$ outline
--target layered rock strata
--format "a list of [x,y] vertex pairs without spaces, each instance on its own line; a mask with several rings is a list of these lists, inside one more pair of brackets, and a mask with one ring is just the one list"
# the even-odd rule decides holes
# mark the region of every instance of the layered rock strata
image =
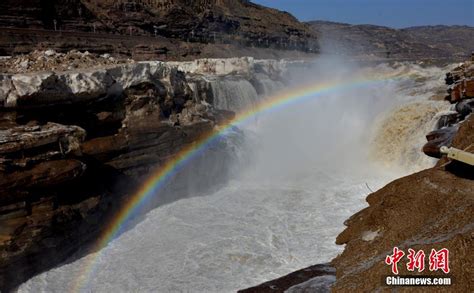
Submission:
[[254,56],[266,54],[269,58],[277,51],[294,51],[315,53],[319,50],[316,37],[310,29],[288,13],[268,8],[243,0],[209,0],[190,1],[186,0],[126,1],[117,1],[61,0],[52,2],[36,0],[32,1],[14,1],[8,0],[0,2],[0,26],[4,27],[0,35],[0,55],[30,52],[45,43],[49,46],[61,51],[79,48],[97,53],[131,54],[136,59],[146,60],[157,59],[185,59],[188,55],[192,58],[217,57]]
[[[195,94],[189,85],[185,75],[173,65],[160,62],[147,62],[62,72],[50,71],[8,75],[0,75],[0,279],[0,290],[6,292],[34,274],[58,264],[66,259],[95,238],[121,203],[131,195],[139,183],[156,168],[171,158],[184,147],[195,142],[200,137],[233,117],[233,112],[217,110],[209,104],[195,99]],[[227,171],[215,168],[206,172],[191,173],[195,181],[220,180]],[[217,146],[210,150],[213,156],[223,164],[228,157],[223,146]]]
[[[252,58],[206,59],[189,62],[137,62],[130,60],[120,61],[104,56],[78,52],[60,53],[45,51],[11,59],[10,73],[0,74],[0,290],[8,291],[35,274],[57,265],[66,260],[83,255],[115,213],[151,172],[173,157],[183,148],[198,141],[201,136],[228,122],[241,107],[249,107],[259,99],[284,86],[283,79],[292,63],[270,60],[256,60]],[[159,196],[150,201],[146,209],[188,196],[195,196],[224,182],[232,164],[233,149],[242,134],[235,129],[235,135],[231,134],[194,159],[192,164],[180,170],[178,175],[165,186]],[[27,70],[19,64],[25,61],[29,63]]]

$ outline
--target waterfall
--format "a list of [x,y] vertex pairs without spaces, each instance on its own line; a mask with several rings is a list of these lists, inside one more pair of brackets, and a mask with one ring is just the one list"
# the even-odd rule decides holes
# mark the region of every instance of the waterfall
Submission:
[[212,89],[213,105],[216,109],[228,110],[238,112],[249,108],[257,103],[259,98],[256,90],[250,82],[244,78],[228,76],[230,77],[220,77],[210,81],[211,89]]
[[399,168],[403,170],[413,172],[433,166],[436,160],[425,155],[421,150],[426,141],[426,135],[437,127],[440,117],[448,111],[450,107],[449,103],[439,99],[444,95],[444,87],[443,72],[448,69],[432,67],[424,68],[416,65],[401,63],[392,68],[388,68],[384,65],[379,65],[378,70],[395,70],[411,76],[411,80],[401,84],[396,98],[403,103],[383,113],[378,117],[371,146],[371,158],[382,164],[386,168]]
[[[384,65],[359,70],[350,68],[345,70],[347,63],[329,62],[299,75],[293,79],[312,78],[315,83],[331,80],[343,82],[355,74],[371,76],[401,71],[406,78],[379,82],[348,91],[328,93],[300,103],[293,103],[278,111],[262,115],[237,129],[232,137],[226,138],[189,163],[184,174],[171,186],[169,194],[174,197],[168,203],[150,211],[137,225],[110,242],[105,249],[36,276],[20,287],[19,292],[65,292],[85,272],[92,262],[95,270],[92,278],[87,279],[85,292],[135,291],[170,292],[233,292],[314,264],[329,261],[341,252],[342,248],[334,244],[334,239],[344,228],[343,223],[348,217],[366,206],[365,198],[371,189],[378,189],[394,179],[430,165],[431,161],[426,162],[420,148],[425,139],[424,135],[434,126],[440,111],[450,106],[445,102],[431,100],[434,93],[432,86],[442,85],[442,80],[432,79],[443,75],[441,69],[435,71],[410,65],[395,67]],[[195,99],[212,104],[217,108],[235,111],[243,110],[285,85],[265,74],[248,80],[245,76],[197,76],[191,86]],[[220,178],[207,178],[220,170],[231,177],[216,189],[197,188],[213,184]],[[176,191],[181,189],[190,196],[176,197]],[[161,190],[157,195],[158,199],[167,195]],[[231,156],[221,153],[231,149]],[[431,82],[429,90],[422,87]]]
[[426,142],[425,135],[435,129],[441,114],[449,109],[449,105],[445,103],[437,101],[418,101],[404,105],[398,107],[380,121],[380,125],[372,146],[373,152],[373,157],[388,167],[398,166],[408,170],[417,170],[431,167],[436,160],[422,154],[421,149]]
[[283,89],[285,86],[283,82],[279,80],[275,80],[270,78],[270,77],[265,74],[257,73],[252,79],[251,81],[258,94],[262,97],[267,97],[278,92],[278,91]]

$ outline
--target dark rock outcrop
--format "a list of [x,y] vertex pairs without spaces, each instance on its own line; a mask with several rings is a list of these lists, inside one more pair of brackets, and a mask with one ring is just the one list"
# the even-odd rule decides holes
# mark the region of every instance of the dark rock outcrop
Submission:
[[426,137],[428,141],[423,147],[422,149],[425,154],[431,157],[437,158],[441,158],[442,156],[440,149],[443,146],[450,146],[457,132],[458,128],[457,126],[451,126],[432,131]]
[[327,292],[332,284],[335,280],[335,269],[328,264],[324,264],[320,265],[315,265],[295,272],[275,280],[247,289],[238,291],[240,293],[262,293],[305,292]]
[[[140,181],[158,166],[171,158],[179,151],[233,116],[232,112],[216,110],[195,100],[183,73],[174,66],[159,62],[117,65],[103,68],[63,72],[49,72],[29,74],[2,75],[0,106],[0,204],[0,290],[5,293],[34,274],[59,264],[80,249],[86,249],[88,243],[97,237],[106,222],[115,212]],[[197,181],[223,177],[226,171],[220,170],[218,175],[210,171],[194,177]],[[224,160],[216,146],[213,152],[217,160]]]

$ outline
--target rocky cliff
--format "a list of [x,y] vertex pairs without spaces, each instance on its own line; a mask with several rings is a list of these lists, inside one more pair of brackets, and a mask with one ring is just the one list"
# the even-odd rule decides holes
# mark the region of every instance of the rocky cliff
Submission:
[[[224,57],[220,51],[230,50],[234,52],[227,57],[240,56],[244,48],[254,48],[245,53],[257,57],[259,50],[282,51],[318,52],[318,47],[315,35],[307,26],[299,22],[289,14],[254,4],[248,1],[214,0],[192,1],[183,0],[127,1],[91,1],[85,0],[63,1],[14,1],[8,0],[0,2],[0,26],[4,27],[0,40],[0,54],[25,53],[35,49],[42,43],[48,43],[49,47],[62,50],[79,49],[102,53],[115,53],[132,54],[146,59],[152,56],[156,58],[179,59],[191,55],[202,57]],[[219,44],[221,48],[208,47],[201,44]]]
[[426,61],[444,62],[451,61],[463,61],[474,48],[474,28],[467,26],[435,26],[415,27],[403,29],[395,29],[387,27],[372,25],[355,25],[322,21],[314,21],[308,23],[319,36],[323,45],[323,51],[334,54],[348,54],[366,60],[382,59]]
[[[283,86],[281,77],[287,64],[282,61],[259,61],[252,58],[208,59],[185,63],[144,62],[106,63],[102,64],[104,57],[80,54],[75,52],[64,55],[50,52],[35,52],[44,62],[30,64],[31,68],[24,73],[0,74],[0,290],[8,291],[35,274],[63,262],[77,252],[79,256],[88,251],[88,244],[94,240],[103,227],[99,224],[107,221],[150,172],[172,157],[183,148],[233,117],[233,110],[246,103],[255,102],[259,95],[267,94],[277,86]],[[211,160],[215,160],[217,166],[229,166],[232,153],[226,142],[209,149],[210,155],[197,158],[192,170],[183,169],[177,178],[185,178],[178,184],[170,185],[157,201],[152,201],[147,209],[187,195],[187,182],[193,182],[192,190],[196,195],[202,189],[224,182],[229,168],[201,169]],[[83,65],[74,69],[68,68],[80,58],[86,58]],[[61,61],[61,65],[70,70],[47,70],[57,65],[56,59]],[[23,56],[9,60],[15,64],[23,62]],[[84,68],[92,59],[100,66]],[[38,65],[43,71],[35,71]]]

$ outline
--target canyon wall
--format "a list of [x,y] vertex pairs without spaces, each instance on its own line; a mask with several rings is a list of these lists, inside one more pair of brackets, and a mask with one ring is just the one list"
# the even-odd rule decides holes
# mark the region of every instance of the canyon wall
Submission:
[[[257,61],[250,58],[227,60],[211,59],[185,63],[144,62],[123,64],[111,64],[96,68],[65,71],[48,71],[0,75],[0,289],[8,291],[35,274],[60,263],[79,250],[87,252],[88,247],[115,212],[151,172],[201,136],[233,118],[235,110],[249,105],[283,84],[274,61]],[[183,170],[179,177],[186,181],[196,182],[201,187],[192,186],[197,195],[200,187],[207,188],[224,182],[232,154],[225,143],[213,147],[193,164],[194,171]],[[146,209],[178,199],[181,193],[185,196],[186,183],[181,183],[169,194],[160,195],[160,201],[152,201]],[[259,87],[257,76],[274,86]],[[276,71],[271,75],[261,68],[271,68]],[[216,167],[207,169],[210,159]],[[193,68],[185,73],[178,68]],[[197,171],[203,167],[207,172]]]
[[[50,47],[63,51],[78,48],[100,53],[129,54],[143,57],[139,59],[182,59],[189,55],[196,57],[208,57],[263,56],[265,50],[274,51],[300,52],[307,54],[315,53],[319,50],[316,37],[308,27],[289,14],[254,4],[248,1],[232,1],[228,0],[212,1],[187,1],[183,0],[163,1],[90,1],[86,0],[30,1],[14,1],[9,0],[0,2],[0,26],[4,27],[0,36],[0,55],[7,55],[30,52],[44,42]],[[221,48],[208,47],[203,44],[219,44]],[[229,56],[223,56],[223,51],[230,51]],[[267,57],[271,57],[272,52],[266,52]]]

